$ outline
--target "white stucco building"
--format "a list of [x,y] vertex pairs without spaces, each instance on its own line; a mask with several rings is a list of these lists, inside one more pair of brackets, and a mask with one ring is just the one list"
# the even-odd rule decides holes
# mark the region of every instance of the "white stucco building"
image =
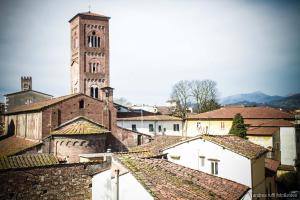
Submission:
[[101,173],[94,175],[92,181],[92,200],[150,200],[158,199],[162,200],[179,199],[195,200],[210,199],[229,199],[236,200],[240,199],[247,200],[252,198],[249,192],[250,187],[225,179],[178,165],[174,164],[163,159],[146,158],[148,159],[141,158],[137,155],[129,154],[121,154],[115,155],[116,159],[113,159],[111,168]]
[[243,184],[251,188],[253,193],[265,193],[266,189],[265,184],[265,154],[267,153],[267,149],[246,140],[235,136],[214,136],[205,135],[196,137],[174,145],[163,150],[163,153],[167,153],[168,161],[187,167],[227,179]]
[[183,123],[182,119],[177,117],[165,115],[149,115],[147,116],[130,117],[122,118],[117,118],[117,125],[121,127],[142,133],[152,135],[152,136],[161,135],[178,136],[182,136],[182,131]]

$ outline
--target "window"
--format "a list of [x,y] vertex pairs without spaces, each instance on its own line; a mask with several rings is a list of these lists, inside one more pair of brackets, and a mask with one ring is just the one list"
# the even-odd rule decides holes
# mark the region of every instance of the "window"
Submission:
[[153,132],[154,131],[154,127],[153,124],[149,124],[149,132]]
[[160,124],[158,127],[158,132],[161,132],[162,130],[162,126]]
[[211,161],[211,174],[214,175],[218,175],[218,161]]
[[221,122],[221,128],[222,130],[225,129],[225,123],[223,122]]
[[205,156],[199,156],[200,160],[200,166],[203,167],[204,167],[205,163]]
[[142,135],[138,135],[137,140],[137,145],[141,145],[142,143]]
[[96,36],[96,32],[94,30],[91,35],[88,36],[88,47],[93,47],[100,48],[100,46],[101,42],[100,37]]
[[90,87],[90,96],[94,98],[98,98],[98,87],[96,86],[92,87],[94,86]]
[[201,128],[201,122],[197,122],[197,128]]
[[173,124],[173,131],[179,131],[179,124]]
[[136,124],[132,124],[132,129],[133,131],[137,131]]
[[79,108],[82,109],[84,108],[84,100],[83,99],[79,101]]

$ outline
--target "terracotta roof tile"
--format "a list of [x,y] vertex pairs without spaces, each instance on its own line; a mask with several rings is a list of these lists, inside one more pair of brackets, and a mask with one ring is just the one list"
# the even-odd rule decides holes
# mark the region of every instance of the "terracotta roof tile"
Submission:
[[138,116],[134,117],[118,118],[117,119],[117,120],[121,121],[119,120],[128,121],[142,121],[140,120],[147,121],[182,121],[182,119],[177,117],[166,115],[149,115],[145,116],[142,116],[144,117]]
[[25,168],[41,166],[47,166],[52,165],[59,164],[57,157],[56,157],[52,154],[23,154],[25,155],[21,155],[9,157],[4,156],[0,157],[0,170],[10,169],[15,168]]
[[271,136],[275,133],[279,131],[279,127],[249,127],[247,130],[247,135],[252,136]]
[[129,149],[130,152],[134,152],[138,153],[139,152],[141,153],[142,157],[148,157],[160,155],[162,153],[161,150],[168,146],[175,144],[181,141],[184,141],[185,139],[184,137],[176,136],[155,136],[152,141],[148,143],[138,146],[134,147]]
[[31,111],[35,110],[39,110],[41,109],[49,106],[60,102],[76,96],[79,95],[83,95],[78,93],[79,94],[73,94],[59,97],[45,100],[36,102],[31,104],[19,106],[14,109],[5,114],[11,114],[21,112]]
[[290,121],[282,119],[246,119],[245,118],[244,123],[250,126],[255,126],[272,127],[292,127],[295,125]]
[[174,108],[173,108],[166,106],[157,106],[157,109],[160,114],[165,115],[172,115],[173,113]]
[[244,119],[294,119],[294,116],[288,113],[282,111],[278,109],[267,107],[222,107],[222,108],[208,112],[203,113],[199,114],[190,114],[187,119],[233,119],[234,115],[238,113],[242,115]]
[[73,119],[61,125],[52,132],[50,133],[53,135],[66,135],[85,134],[99,134],[106,133],[110,132],[110,131],[106,129],[101,125],[86,118],[81,116]]
[[118,158],[121,162],[136,178],[155,199],[165,200],[176,199],[190,199],[194,200],[199,199],[203,200],[210,199],[241,199],[249,189],[247,186],[225,179],[215,176],[207,174],[203,172],[187,168],[167,161],[162,159],[144,159],[138,158],[129,154],[124,155],[119,155]]
[[234,152],[244,156],[250,159],[260,157],[260,156],[268,151],[267,149],[259,145],[253,143],[245,139],[236,136],[228,135],[220,135],[216,136],[210,135],[203,135],[202,138],[209,141],[224,147]]
[[16,154],[27,149],[29,149],[37,145],[41,144],[41,142],[32,140],[30,140],[15,136],[10,136],[12,137],[9,137],[0,141],[0,156],[8,156]]
[[276,160],[265,158],[265,168],[273,172],[276,172],[280,164],[280,162]]

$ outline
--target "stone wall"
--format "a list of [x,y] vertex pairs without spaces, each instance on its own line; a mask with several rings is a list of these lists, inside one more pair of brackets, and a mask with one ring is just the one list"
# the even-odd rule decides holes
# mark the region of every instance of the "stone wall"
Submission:
[[106,152],[106,134],[94,134],[92,135],[80,135],[58,136],[53,136],[51,139],[51,143],[49,147],[50,149],[50,153],[52,153],[55,155],[65,159],[68,163],[79,162],[79,154],[98,153],[102,153]]
[[0,200],[21,199],[27,199],[36,200],[45,199],[70,199],[75,200],[88,199],[92,199],[92,175],[93,175],[109,168],[111,163],[104,163],[100,164],[92,163],[79,163],[77,164],[61,164],[48,167],[42,167],[27,169],[23,169],[4,171],[0,172]]
[[116,127],[114,134],[111,134],[108,138],[108,147],[109,145],[112,149],[112,151],[126,151],[129,149],[128,148],[137,146],[149,142],[151,138],[151,136],[137,132],[135,132],[131,130],[119,127]]

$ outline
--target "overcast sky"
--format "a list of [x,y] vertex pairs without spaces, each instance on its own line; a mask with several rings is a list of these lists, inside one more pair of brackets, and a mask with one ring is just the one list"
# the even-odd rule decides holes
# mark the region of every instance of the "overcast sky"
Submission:
[[115,97],[124,97],[133,103],[162,104],[169,98],[173,84],[180,80],[205,79],[211,79],[217,81],[220,97],[241,93],[253,92],[259,90],[271,95],[286,95],[300,92],[300,1],[251,0],[247,1],[241,0],[237,1],[225,0],[221,1],[205,0],[102,0],[0,0],[0,93],[10,93],[20,90],[20,77],[26,75],[33,76],[33,89],[58,96],[69,94],[70,90],[70,33],[68,20],[78,13],[88,11],[88,5],[91,4],[91,11],[110,16],[110,52],[111,86],[115,88]]

